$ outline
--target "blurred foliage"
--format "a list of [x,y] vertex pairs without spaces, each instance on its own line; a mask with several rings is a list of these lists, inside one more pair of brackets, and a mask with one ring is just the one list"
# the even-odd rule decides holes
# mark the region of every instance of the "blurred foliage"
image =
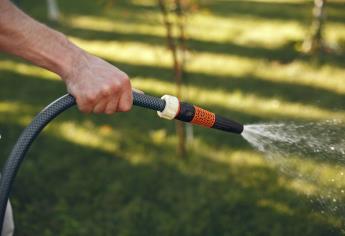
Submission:
[[[80,114],[75,108],[65,113],[50,125],[33,146],[17,178],[12,196],[18,235],[315,235],[342,235],[341,223],[337,217],[321,214],[318,206],[303,194],[305,186],[296,179],[279,174],[263,157],[238,136],[195,127],[195,141],[191,147],[188,159],[182,160],[175,156],[176,139],[173,122],[159,119],[153,112],[134,107],[132,112],[113,116]],[[310,23],[312,2],[300,0],[254,1],[204,1],[200,3],[200,9],[188,19],[189,46],[191,50],[187,71],[189,76],[188,100],[244,123],[283,120],[311,121],[335,118],[344,120],[345,85],[344,80],[345,57],[342,53],[322,55],[322,59],[314,63],[313,58],[299,54],[294,42],[302,42]],[[89,0],[78,1],[60,0],[59,5],[63,15],[60,25],[54,26],[83,48],[109,61],[129,74],[135,87],[157,96],[175,91],[171,78],[170,61],[165,44],[165,35],[156,1],[146,0],[116,1],[113,7],[102,7],[100,2]],[[55,98],[65,93],[65,86],[56,76],[16,58],[0,55],[0,156],[2,164],[20,132],[38,111]],[[345,42],[345,4],[340,1],[328,1],[328,21],[325,36],[328,42]],[[46,7],[40,1],[22,1],[22,8],[36,18],[46,22]],[[324,172],[336,169],[333,163],[307,162],[301,159],[301,167],[306,164],[312,169],[327,164]]]

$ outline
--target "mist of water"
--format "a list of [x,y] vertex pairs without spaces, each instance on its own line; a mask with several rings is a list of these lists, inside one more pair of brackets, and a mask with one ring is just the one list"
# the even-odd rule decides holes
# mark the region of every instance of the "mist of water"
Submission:
[[251,145],[263,153],[265,157],[271,164],[279,169],[281,173],[296,182],[301,182],[299,191],[307,195],[314,210],[322,214],[326,217],[333,217],[339,227],[345,230],[345,123],[333,120],[324,122],[304,123],[285,122],[281,123],[265,123],[261,124],[245,125],[242,135]]

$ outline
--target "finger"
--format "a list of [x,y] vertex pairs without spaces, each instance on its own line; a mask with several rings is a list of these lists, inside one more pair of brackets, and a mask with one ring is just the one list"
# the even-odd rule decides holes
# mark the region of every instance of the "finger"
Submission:
[[81,112],[85,113],[89,113],[91,112],[93,108],[93,104],[92,103],[88,103],[85,99],[80,99],[82,98],[77,97],[76,101],[78,106],[78,108]]
[[95,106],[93,108],[93,112],[96,113],[104,113],[109,99],[108,98],[104,98],[100,100],[95,104]]
[[133,98],[131,90],[125,90],[127,91],[123,92],[120,98],[118,105],[117,110],[121,112],[126,112],[130,110],[133,104]]
[[118,97],[112,97],[107,104],[105,109],[105,113],[108,114],[112,114],[116,112],[117,110],[118,105],[119,101]]

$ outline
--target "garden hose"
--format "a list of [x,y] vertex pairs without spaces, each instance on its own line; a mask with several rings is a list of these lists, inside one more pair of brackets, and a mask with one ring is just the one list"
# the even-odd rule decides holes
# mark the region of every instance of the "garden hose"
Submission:
[[[0,183],[0,233],[2,230],[3,222],[10,191],[16,175],[28,149],[34,140],[45,126],[53,119],[66,110],[76,104],[75,98],[71,95],[67,94],[53,102],[41,111],[25,129],[17,141],[8,158],[3,168]],[[225,118],[196,106],[187,103],[181,102],[174,96],[166,95],[161,98],[154,97],[136,92],[133,91],[133,103],[134,105],[150,109],[157,111],[159,116],[170,120],[174,119],[199,125],[210,128],[218,129],[229,132],[240,134],[243,130],[243,126],[236,122]]]

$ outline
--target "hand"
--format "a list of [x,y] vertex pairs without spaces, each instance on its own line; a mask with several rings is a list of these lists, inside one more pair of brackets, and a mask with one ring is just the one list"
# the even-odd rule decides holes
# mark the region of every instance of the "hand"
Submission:
[[73,95],[76,99],[79,110],[86,113],[91,113],[89,112],[111,114],[115,112],[125,112],[130,110],[132,106],[132,91],[130,82],[128,76],[123,72],[114,66],[99,58],[83,52],[76,59],[68,73],[62,78],[66,83],[68,92]]

